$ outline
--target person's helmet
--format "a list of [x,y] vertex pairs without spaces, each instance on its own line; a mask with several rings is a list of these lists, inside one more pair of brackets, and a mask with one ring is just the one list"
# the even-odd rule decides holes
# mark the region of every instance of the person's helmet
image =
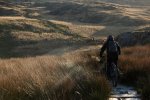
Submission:
[[111,35],[110,34],[107,38],[107,41],[113,41],[114,39],[115,38]]

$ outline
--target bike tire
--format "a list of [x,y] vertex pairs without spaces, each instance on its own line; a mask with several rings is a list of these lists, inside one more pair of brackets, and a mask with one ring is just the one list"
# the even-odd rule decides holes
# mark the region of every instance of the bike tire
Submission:
[[112,72],[111,79],[113,87],[116,87],[118,83],[118,74],[116,65],[113,63],[111,64],[112,70]]

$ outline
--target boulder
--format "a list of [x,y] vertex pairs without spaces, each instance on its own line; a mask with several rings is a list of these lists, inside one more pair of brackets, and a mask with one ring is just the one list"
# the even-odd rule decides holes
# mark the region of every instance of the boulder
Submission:
[[127,46],[141,45],[150,44],[150,27],[148,28],[146,28],[138,30],[133,32],[129,32],[123,33],[119,35],[116,37],[116,42],[117,40],[122,47]]

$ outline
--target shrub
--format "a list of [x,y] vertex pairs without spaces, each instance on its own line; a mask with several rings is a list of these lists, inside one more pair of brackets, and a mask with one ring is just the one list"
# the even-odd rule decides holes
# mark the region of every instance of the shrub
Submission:
[[102,76],[101,75],[97,76],[93,75],[92,71],[88,69],[92,69],[89,61],[91,61],[90,59],[96,63],[98,61],[96,61],[90,56],[94,55],[94,53],[84,52],[83,54],[81,53],[77,53],[61,56],[45,56],[33,57],[23,58],[1,59],[0,62],[0,99],[3,100],[17,100],[15,99],[24,100],[72,100],[77,97],[76,96],[76,92],[78,92],[82,98],[84,100],[92,100],[90,99],[99,100],[107,100],[108,97],[110,92],[110,88],[108,84],[106,79]]
[[[136,87],[138,91],[142,93],[142,97],[145,99],[142,100],[150,100],[145,98],[150,98],[149,97],[150,90],[149,86],[150,82],[149,83],[150,77],[149,78],[150,68],[149,66],[150,64],[149,58],[150,60],[150,46],[148,45],[144,45],[146,46],[138,46],[125,48],[123,49],[123,53],[120,58],[119,61],[119,65],[121,70],[123,71],[124,75],[122,79],[122,82],[127,84],[132,85]],[[147,83],[149,84],[146,84]]]

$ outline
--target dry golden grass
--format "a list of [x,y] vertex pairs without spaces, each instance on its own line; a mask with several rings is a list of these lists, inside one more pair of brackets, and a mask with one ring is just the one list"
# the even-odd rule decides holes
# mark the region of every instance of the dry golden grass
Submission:
[[75,44],[75,41],[78,39],[83,38],[81,37],[75,33],[72,33],[68,27],[64,25],[56,24],[50,21],[34,19],[22,17],[14,17],[9,16],[5,17],[0,17],[0,38],[1,42],[0,43],[2,46],[2,47],[0,50],[0,56],[3,57],[8,56],[8,58],[11,54],[10,53],[17,55],[23,54],[24,55],[31,55],[36,52],[36,54],[43,54],[47,53],[52,50],[50,49],[55,49],[61,47],[65,47],[69,44]]
[[[109,3],[96,2],[90,1],[90,3],[86,4],[89,1],[75,1],[77,2],[69,3],[71,4],[64,2],[60,3],[58,2],[54,3],[50,2],[46,4],[42,3],[37,6],[33,7],[36,8],[37,8],[38,13],[42,14],[41,15],[41,18],[49,20],[51,20],[56,23],[68,26],[71,31],[80,35],[84,37],[90,37],[88,38],[94,37],[98,39],[102,37],[100,36],[106,36],[110,34],[112,34],[116,36],[121,33],[132,31],[133,31],[142,26],[149,25],[149,23],[144,23],[146,22],[144,21],[149,22],[149,16],[148,9],[150,8],[144,7],[146,8],[142,8],[127,6],[118,5]],[[39,7],[45,7],[45,9],[38,9]],[[54,5],[56,5],[57,6],[53,8]],[[69,10],[65,8],[70,8]],[[51,12],[54,12],[54,14],[52,13],[51,15]],[[93,22],[94,20],[94,24]]]
[[150,75],[149,77],[150,69],[150,45],[145,45],[147,46],[138,46],[125,48],[123,49],[123,53],[121,57],[120,56],[119,65],[124,74],[122,81],[125,83],[135,86],[138,90],[138,91],[142,93],[143,100],[149,100],[150,98],[149,94],[150,92]]
[[3,100],[14,100],[18,99],[25,100],[58,100],[71,100],[76,97],[75,96],[75,91],[77,91],[81,93],[83,100],[90,100],[93,98],[97,98],[95,99],[102,98],[99,100],[107,100],[106,98],[108,97],[110,90],[107,81],[104,77],[100,76],[93,76],[92,72],[88,69],[93,69],[93,64],[97,65],[98,63],[92,56],[98,55],[94,52],[91,53],[85,52],[82,53],[77,53],[69,54],[59,57],[61,56],[43,56],[35,57],[23,58],[1,59],[0,62],[0,99]]
[[140,19],[144,19],[145,20],[150,21],[148,10],[148,8],[144,8],[144,6],[141,10],[141,8],[126,8],[123,10],[123,14],[126,16],[128,16],[132,18]]
[[[71,100],[76,97],[75,95],[75,91],[80,92],[84,100],[106,100],[110,92],[110,88],[109,87],[106,79],[102,76],[97,76],[93,75],[92,71],[96,71],[99,65],[97,60],[94,58],[98,56],[98,51],[86,52],[78,53],[78,52],[69,54],[62,56],[42,56],[23,58],[0,59],[0,100],[17,100],[15,99],[24,100],[61,100]],[[29,55],[46,54],[51,51],[56,49],[60,52],[60,49],[64,48],[67,49],[66,45],[73,45],[72,42],[80,48],[79,44],[81,43],[76,40],[81,36],[86,37],[97,37],[102,35],[111,34],[117,34],[121,32],[125,32],[136,28],[140,26],[135,26],[133,22],[139,19],[144,21],[149,21],[148,14],[146,14],[147,9],[142,10],[140,9],[129,8],[125,9],[120,6],[119,9],[114,5],[109,5],[100,3],[92,6],[96,8],[92,12],[88,12],[92,19],[97,21],[96,16],[92,17],[97,13],[106,16],[106,20],[110,18],[111,22],[106,25],[95,24],[95,25],[79,23],[75,22],[71,23],[60,21],[56,21],[54,23],[50,21],[34,19],[23,17],[18,16],[14,17],[8,16],[0,17],[0,28],[1,32],[0,39],[4,40],[2,39],[5,37],[4,41],[0,43],[6,47],[5,44],[10,43],[6,45],[12,46],[1,51],[15,52],[19,52],[20,54]],[[146,77],[145,81],[149,72],[149,66],[150,64],[148,59],[150,58],[149,50],[149,46],[145,47],[127,48],[124,49],[124,55],[120,59],[120,65],[125,74],[124,79],[132,82],[138,80],[143,80],[143,77],[147,76]],[[44,13],[43,9],[35,8],[29,8],[29,9],[24,6],[17,6],[12,8],[6,7],[2,7],[3,9],[7,10],[12,10],[16,11],[23,16],[34,17],[40,17],[48,20],[54,17],[46,13]],[[101,9],[101,5],[109,9],[113,7],[114,11],[106,11]],[[22,42],[23,40],[23,45],[17,46],[14,48],[12,45],[18,45],[16,41]],[[148,93],[144,86],[142,88],[142,92],[144,95]],[[82,14],[78,17],[88,17]],[[130,27],[127,25],[131,23],[134,26]],[[120,26],[113,26],[117,23]],[[138,85],[143,83],[139,81]],[[12,39],[11,42],[7,40]],[[60,48],[57,46],[63,46]],[[4,33],[4,37],[1,37],[3,35]],[[132,52],[134,50],[137,52]],[[5,53],[8,55],[10,53]],[[138,76],[135,75],[138,73]],[[111,19],[115,19],[112,21]],[[31,43],[33,42],[37,44]],[[8,39],[7,34],[9,37]]]
[[14,17],[10,16],[1,16],[0,19],[1,25],[0,23],[1,27],[5,28],[2,30],[7,29],[14,31],[14,30],[19,31],[19,30],[22,31],[31,31],[37,33],[49,32],[49,33],[57,31],[56,33],[61,33],[61,31],[64,31],[68,29],[68,27],[64,25],[60,25],[52,23],[51,21],[41,20],[29,18],[27,18],[19,16]]
[[142,69],[146,71],[148,70],[149,72],[150,68],[149,66],[150,64],[150,60],[149,62],[150,56],[150,47],[149,45],[147,46],[138,46],[134,47],[126,48],[123,49],[123,54],[120,58],[120,64],[121,68],[123,68],[125,72],[131,69],[138,69],[136,68]]
[[68,26],[70,30],[74,33],[78,33],[80,35],[84,37],[89,37],[87,38],[92,37],[94,37],[92,35],[98,31],[101,30],[105,29],[105,26],[99,25],[86,24],[77,22],[72,23],[72,22],[59,21],[55,20],[50,20],[53,22],[57,24],[59,24],[63,25]]

